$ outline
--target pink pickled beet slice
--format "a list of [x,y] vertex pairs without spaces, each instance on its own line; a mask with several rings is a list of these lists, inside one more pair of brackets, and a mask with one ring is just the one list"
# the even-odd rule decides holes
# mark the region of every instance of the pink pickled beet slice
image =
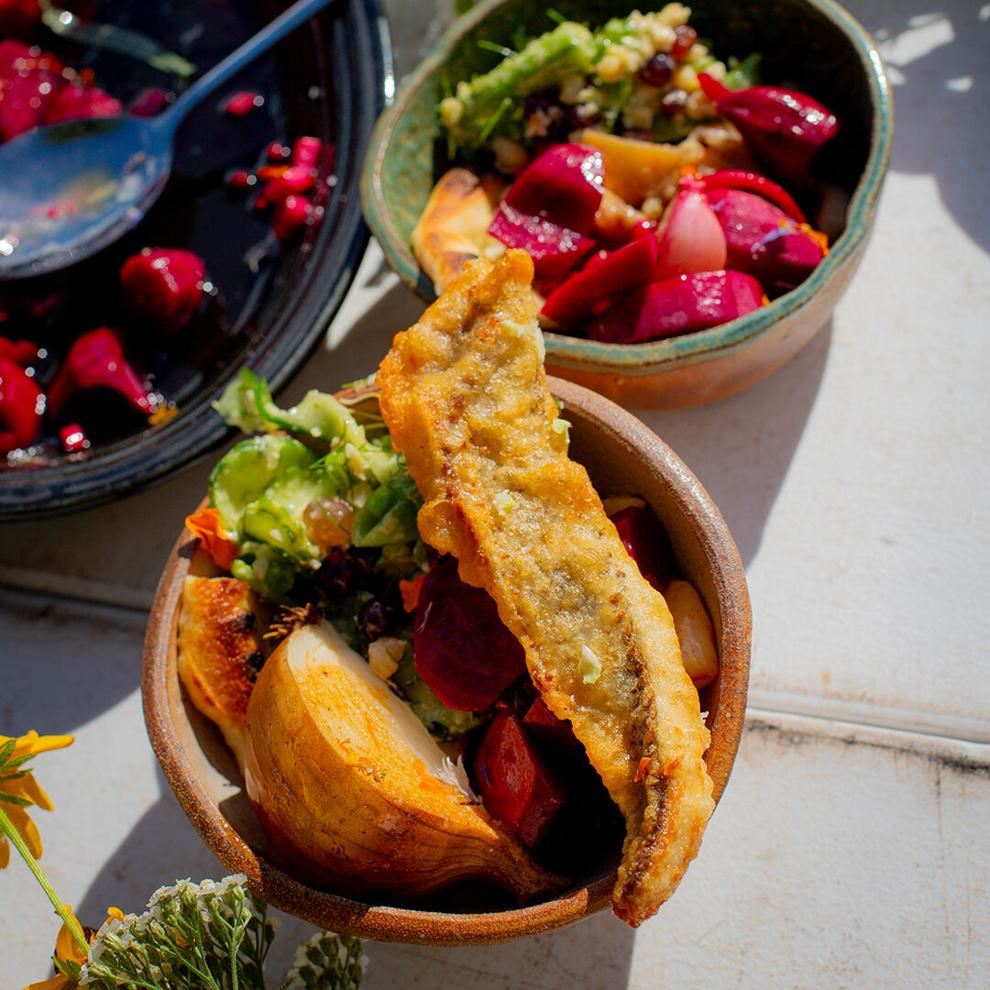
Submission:
[[73,83],[65,87],[60,91],[51,105],[45,122],[51,124],[64,121],[93,118],[116,117],[122,114],[122,103],[108,93],[96,87],[84,87]]
[[37,68],[28,71],[18,72],[6,80],[0,92],[0,137],[8,140],[44,124],[64,82],[61,76],[47,69]]
[[666,533],[650,507],[633,505],[622,509],[610,516],[627,552],[637,564],[641,573],[658,591],[674,576],[675,567],[672,547]]
[[36,439],[44,406],[44,400],[40,389],[32,377],[26,374],[20,365],[9,359],[0,357],[0,454],[6,454],[13,450],[28,446]]
[[101,327],[83,334],[73,343],[48,392],[48,409],[56,420],[68,401],[79,391],[90,389],[109,389],[119,394],[138,412],[149,416],[155,409],[145,386],[125,357],[120,339],[115,331],[107,327]]
[[124,299],[130,309],[141,318],[146,320],[163,332],[174,333],[186,325],[199,307],[203,294],[203,283],[206,271],[203,259],[193,252],[176,248],[146,248],[126,260],[121,268],[120,277]]
[[664,279],[677,275],[720,270],[726,266],[726,239],[718,219],[713,212],[705,195],[705,187],[699,180],[686,175],[680,182],[679,191],[665,213],[658,232],[659,244],[656,279]]
[[698,75],[699,83],[719,114],[735,124],[751,152],[781,178],[799,185],[806,179],[812,160],[822,145],[835,136],[839,128],[838,119],[827,107],[806,94],[773,86],[758,86],[732,91],[704,71]]
[[564,803],[564,793],[551,776],[548,769],[528,739],[522,724],[511,711],[502,708],[496,714],[483,739],[474,764],[474,772],[485,810],[530,848],[537,844]]
[[294,141],[291,152],[291,160],[293,165],[313,169],[318,169],[323,149],[323,143],[319,138],[311,136],[301,136]]
[[581,234],[588,234],[594,228],[595,214],[600,204],[604,188],[604,167],[601,152],[593,147],[577,144],[560,144],[552,147],[537,158],[515,179],[506,196],[506,204],[521,213],[537,216]]
[[557,325],[571,327],[580,325],[595,315],[601,305],[619,293],[634,289],[652,280],[657,260],[657,242],[654,236],[638,238],[611,253],[601,252],[593,256],[585,268],[570,277],[550,293],[541,311],[542,315]]
[[522,646],[502,623],[493,599],[483,590],[469,586],[459,578],[455,557],[441,557],[425,577],[418,600],[413,644],[416,669],[422,679],[445,705],[456,710],[479,711],[491,706],[509,685],[525,673],[525,658]]
[[503,202],[496,213],[488,232],[499,241],[511,248],[521,248],[530,254],[538,277],[550,279],[558,278],[575,267],[595,246],[594,240],[575,231],[552,222],[517,210]]
[[273,216],[272,227],[279,240],[283,242],[288,241],[300,231],[314,214],[314,208],[312,202],[304,195],[289,194],[278,205]]
[[5,82],[22,70],[26,70],[29,64],[35,60],[39,53],[39,49],[33,49],[25,43],[8,38],[0,42],[0,82]]
[[175,97],[171,91],[158,87],[148,87],[140,91],[129,104],[128,112],[132,115],[142,117],[155,117],[174,101]]
[[727,263],[730,268],[750,273],[769,289],[786,291],[801,283],[823,259],[825,252],[820,242],[780,209],[756,194],[736,189],[714,189],[709,194],[709,201],[725,233],[728,250]]
[[771,202],[800,223],[806,223],[805,215],[791,195],[777,183],[762,175],[748,170],[738,169],[723,169],[707,175],[700,179],[706,191],[710,191],[721,188],[738,189],[752,192]]
[[59,436],[63,449],[67,453],[76,453],[88,449],[91,445],[81,425],[77,423],[73,423],[62,427],[59,431]]
[[258,91],[237,91],[221,102],[221,112],[234,117],[243,117],[248,115],[264,105],[264,97]]
[[760,307],[763,301],[763,290],[759,282],[750,275],[738,271],[725,270],[713,272],[683,275],[650,284],[627,298],[618,302],[589,326],[589,338],[614,343],[640,343],[709,328],[735,319]]

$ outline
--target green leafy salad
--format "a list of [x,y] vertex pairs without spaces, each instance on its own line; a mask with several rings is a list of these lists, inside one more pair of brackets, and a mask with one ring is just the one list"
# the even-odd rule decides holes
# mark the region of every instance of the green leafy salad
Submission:
[[237,546],[229,571],[267,601],[280,606],[314,608],[335,626],[348,643],[398,687],[422,721],[440,739],[460,734],[479,723],[474,715],[445,707],[416,673],[411,649],[413,617],[402,596],[428,568],[427,548],[419,537],[416,519],[421,500],[401,454],[394,450],[373,393],[358,390],[352,400],[344,401],[313,389],[293,408],[284,409],[275,404],[266,381],[244,368],[215,405],[227,423],[251,435],[237,443],[216,465],[209,479],[209,502],[218,515],[225,539]]

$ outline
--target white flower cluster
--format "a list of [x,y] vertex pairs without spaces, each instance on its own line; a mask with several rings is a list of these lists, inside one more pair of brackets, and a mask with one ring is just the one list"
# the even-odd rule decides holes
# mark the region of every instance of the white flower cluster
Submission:
[[297,950],[293,967],[286,976],[282,990],[358,990],[368,962],[362,951],[359,939],[347,937],[324,931],[317,933]]

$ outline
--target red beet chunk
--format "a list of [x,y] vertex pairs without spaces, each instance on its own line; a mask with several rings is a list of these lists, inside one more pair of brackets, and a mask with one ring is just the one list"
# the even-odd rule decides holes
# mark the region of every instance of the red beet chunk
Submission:
[[205,267],[204,260],[191,251],[175,248],[145,248],[140,252],[127,259],[121,269],[120,276],[124,298],[132,311],[165,333],[174,333],[187,324],[197,309],[202,298]]
[[30,445],[37,437],[43,406],[41,391],[33,378],[27,375],[20,365],[9,359],[0,357],[0,454],[5,454],[13,450]]
[[556,718],[541,697],[537,697],[530,706],[523,718],[522,723],[526,730],[535,740],[569,750],[582,750],[581,746],[574,734],[570,722]]
[[582,234],[587,234],[593,229],[595,216],[602,197],[604,168],[601,152],[594,148],[578,144],[558,144],[549,149],[533,161],[514,181],[505,200],[506,204],[519,212],[544,219]]
[[764,176],[747,170],[737,169],[723,169],[707,175],[699,180],[706,191],[725,188],[747,190],[757,194],[777,206],[799,223],[806,223],[806,216],[790,194],[778,184]]
[[614,343],[639,343],[683,334],[728,322],[760,307],[763,301],[763,291],[758,280],[740,271],[720,271],[678,276],[651,284],[615,304],[589,326],[589,338]]
[[781,209],[757,194],[735,189],[712,189],[709,194],[709,201],[725,233],[727,246],[727,264],[731,268],[750,273],[771,290],[786,291],[801,283],[821,261],[825,253],[820,243]]
[[528,739],[522,724],[510,710],[500,710],[486,732],[473,767],[485,809],[530,848],[537,844],[564,803],[564,794],[551,776]]
[[621,509],[610,517],[628,553],[637,564],[642,575],[659,591],[673,577],[675,570],[673,551],[666,533],[650,507],[634,505]]
[[558,278],[575,267],[595,246],[594,240],[575,231],[552,222],[517,210],[503,201],[489,228],[489,233],[510,248],[521,248],[530,254],[538,277],[549,279]]
[[614,252],[595,255],[584,269],[566,280],[548,296],[541,313],[558,325],[571,327],[579,325],[591,318],[600,304],[620,293],[635,289],[652,279],[657,259],[657,239],[653,236],[637,238]]
[[108,93],[96,87],[84,87],[77,84],[71,84],[60,91],[48,111],[46,123],[51,124],[59,122],[91,118],[103,118],[120,116],[122,112],[122,104]]
[[442,557],[425,577],[417,605],[414,638],[414,657],[417,673],[445,705],[456,710],[479,711],[491,706],[510,684],[525,673],[525,656],[522,646],[502,623],[493,600],[484,590],[471,587],[459,579],[455,557]]
[[718,113],[733,123],[741,133],[748,149],[778,177],[798,185],[805,181],[812,162],[820,147],[835,136],[839,128],[837,117],[822,104],[806,94],[771,86],[756,86],[741,90],[730,90],[707,73],[701,73],[698,78],[702,89],[715,106]]

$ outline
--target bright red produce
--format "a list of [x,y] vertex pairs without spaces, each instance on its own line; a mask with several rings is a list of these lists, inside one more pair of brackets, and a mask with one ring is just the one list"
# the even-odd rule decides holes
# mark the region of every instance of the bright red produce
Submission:
[[122,103],[101,89],[94,87],[86,87],[73,83],[61,89],[48,110],[46,123],[53,124],[58,122],[89,118],[116,117],[122,113]]
[[6,77],[0,90],[0,137],[8,140],[42,125],[47,121],[50,110],[64,84],[60,69],[44,68],[39,64],[32,68],[15,72],[12,76]]
[[753,192],[768,200],[800,223],[806,223],[805,215],[791,195],[779,185],[765,176],[747,170],[737,169],[723,169],[705,176],[699,180],[707,191],[718,189],[738,189]]
[[268,181],[258,198],[257,205],[261,207],[282,203],[289,195],[297,195],[308,192],[315,184],[315,175],[312,167],[301,165],[293,165],[284,168],[279,174],[271,176],[265,174],[265,169],[260,170],[259,177]]
[[628,553],[637,564],[642,575],[659,591],[670,580],[675,571],[673,552],[667,535],[654,514],[648,507],[634,505],[621,509],[610,517]]
[[273,230],[280,241],[286,241],[293,237],[306,223],[313,214],[313,204],[305,195],[289,194],[277,205],[272,222]]
[[154,410],[154,406],[141,380],[125,358],[120,340],[115,331],[105,326],[79,336],[73,344],[65,358],[48,393],[48,407],[53,417],[57,419],[68,400],[81,390],[92,389],[109,389],[119,394],[138,412],[149,416]]
[[813,159],[821,146],[834,137],[839,128],[838,119],[828,108],[806,94],[773,86],[758,86],[732,91],[704,71],[698,77],[700,85],[719,113],[737,127],[750,151],[780,177],[796,184],[802,184],[806,178]]
[[31,365],[38,358],[38,346],[30,340],[13,340],[0,336],[0,360],[9,360],[23,368]]
[[823,235],[816,235],[805,225],[799,225],[781,209],[756,194],[736,189],[714,189],[709,194],[709,200],[725,234],[728,249],[727,263],[730,268],[750,273],[770,290],[785,291],[801,283],[820,262],[825,254]]
[[567,749],[582,750],[581,746],[574,734],[569,722],[557,718],[550,710],[541,697],[537,697],[530,706],[522,719],[522,723],[526,730],[534,739]]
[[124,299],[132,311],[165,333],[175,333],[187,324],[200,305],[206,271],[204,260],[191,251],[175,248],[147,248],[126,260],[121,268],[120,277]]
[[63,450],[67,453],[76,453],[88,449],[91,445],[82,427],[78,423],[73,423],[62,427],[59,431],[59,435]]
[[657,239],[653,236],[638,238],[612,252],[600,252],[592,257],[584,269],[568,278],[548,296],[540,314],[560,326],[576,326],[586,321],[616,294],[637,288],[653,279],[657,258]]
[[719,271],[680,276],[653,283],[617,303],[589,325],[589,338],[612,343],[639,343],[678,335],[728,322],[760,307],[763,303],[763,291],[758,281],[750,275],[736,271]]
[[604,170],[602,154],[595,148],[578,144],[559,144],[553,146],[533,161],[515,180],[510,188],[505,201],[508,206],[522,213],[541,218],[581,234],[588,234],[594,227],[595,215],[602,198],[604,187]]
[[149,87],[140,91],[131,102],[128,108],[130,114],[141,117],[155,117],[174,101],[175,97],[171,91],[158,87]]
[[244,117],[264,105],[264,97],[256,91],[239,91],[232,94],[222,103],[221,108],[223,112],[230,116],[237,117]]
[[308,136],[301,136],[292,144],[291,159],[293,165],[314,169],[318,169],[323,148],[323,143],[319,138]]
[[508,247],[525,249],[533,260],[537,276],[541,278],[558,278],[575,267],[595,246],[594,240],[575,231],[552,222],[517,210],[503,201],[496,213],[488,232]]
[[679,192],[666,210],[658,232],[659,244],[656,278],[665,279],[676,275],[715,271],[726,266],[726,237],[706,198],[704,185],[692,176],[685,176],[680,180]]
[[522,724],[510,710],[502,709],[497,712],[485,735],[475,761],[474,770],[485,809],[529,847],[536,845],[564,803],[564,794],[551,776],[528,739]]
[[28,446],[36,439],[44,406],[44,398],[38,385],[18,364],[8,358],[0,357],[0,455],[16,449]]
[[459,578],[455,557],[441,557],[428,573],[421,587],[417,606],[413,646],[416,669],[422,679],[445,705],[456,710],[479,711],[491,706],[509,685],[525,673],[525,656],[522,646],[502,623],[493,600],[484,590],[469,586]]

